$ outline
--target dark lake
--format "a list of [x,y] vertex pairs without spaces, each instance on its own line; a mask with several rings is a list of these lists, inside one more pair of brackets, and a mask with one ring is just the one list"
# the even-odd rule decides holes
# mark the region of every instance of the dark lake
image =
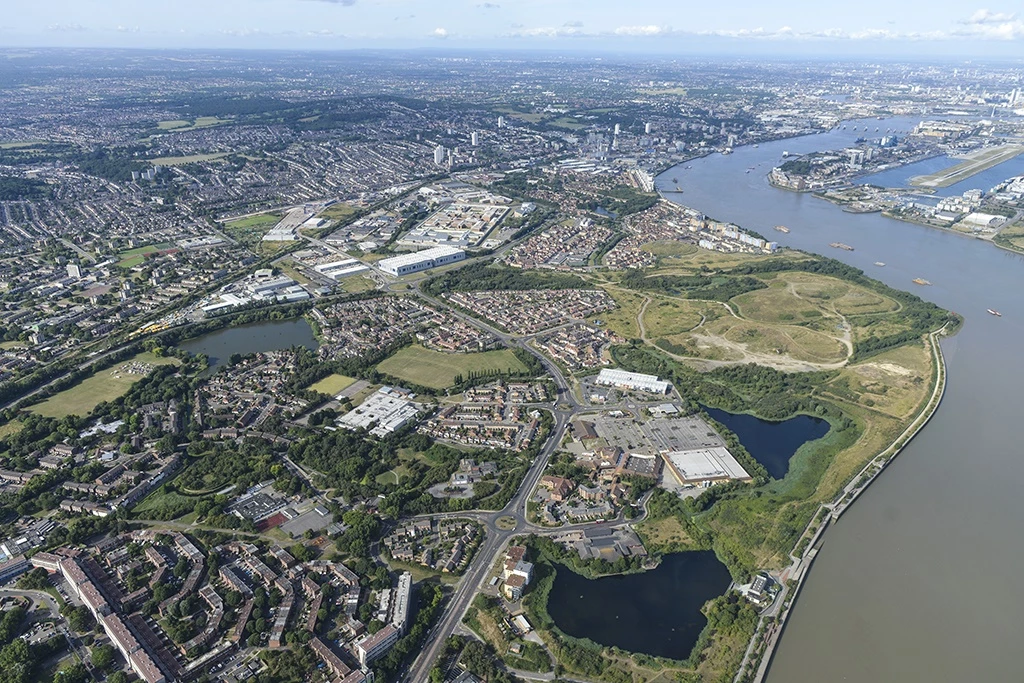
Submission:
[[688,658],[707,621],[700,609],[707,601],[724,593],[732,581],[728,569],[716,557],[713,551],[695,551],[666,555],[656,569],[642,573],[607,577],[592,580],[585,578],[567,568],[559,566],[548,604],[548,611],[558,627],[571,636],[588,639],[606,646],[615,646],[628,651],[681,660]]
[[261,352],[285,349],[295,346],[303,346],[312,350],[319,347],[311,327],[304,318],[288,320],[268,321],[221,329],[181,343],[179,347],[194,354],[205,354],[209,357],[211,370],[227,362],[232,354],[237,353],[244,355]]
[[762,464],[772,478],[782,479],[788,471],[790,459],[803,443],[823,437],[830,430],[830,424],[825,420],[805,415],[800,415],[781,422],[766,421],[752,415],[731,413],[718,409],[702,406],[708,415],[734,432],[752,457]]

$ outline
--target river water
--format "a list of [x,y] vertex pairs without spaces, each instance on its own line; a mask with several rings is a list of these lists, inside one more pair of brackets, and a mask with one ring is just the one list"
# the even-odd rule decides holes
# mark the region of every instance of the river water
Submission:
[[[768,675],[769,683],[852,682],[1021,681],[1019,624],[1024,613],[1024,591],[1019,589],[1024,550],[1024,505],[1019,504],[1024,465],[1017,429],[1024,365],[1018,360],[1024,338],[1024,258],[973,238],[888,219],[878,214],[850,214],[820,199],[771,188],[764,177],[785,150],[795,154],[850,146],[859,133],[838,129],[829,133],[735,149],[731,156],[714,155],[667,171],[658,178],[659,189],[672,190],[674,178],[684,193],[665,195],[711,215],[750,228],[785,245],[836,257],[895,287],[912,291],[966,317],[962,332],[942,344],[948,365],[948,391],[935,417],[826,535],[822,549],[798,599]],[[903,119],[870,124],[906,129],[919,120]],[[854,253],[828,247],[835,240],[855,246]],[[935,284],[924,288],[910,283],[917,276]],[[788,235],[772,230],[778,223],[792,228]],[[986,314],[987,307],[1003,312],[1002,319]]]

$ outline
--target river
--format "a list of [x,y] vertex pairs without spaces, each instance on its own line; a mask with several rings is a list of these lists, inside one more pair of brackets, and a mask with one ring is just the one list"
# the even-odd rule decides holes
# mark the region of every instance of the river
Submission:
[[179,347],[193,354],[205,354],[209,357],[210,371],[227,362],[232,354],[237,353],[242,355],[290,348],[294,346],[303,346],[314,351],[319,346],[309,324],[303,317],[296,319],[267,321],[225,328],[182,342]]
[[[826,535],[824,544],[792,613],[769,673],[769,683],[840,681],[859,682],[1020,681],[1019,625],[1024,609],[1024,591],[1019,590],[1019,568],[1024,560],[1024,506],[1017,505],[1024,468],[1015,427],[1024,369],[1017,356],[1024,339],[1024,257],[999,249],[987,242],[869,214],[850,214],[813,196],[772,189],[764,177],[785,150],[795,154],[851,146],[859,132],[839,129],[823,134],[739,148],[732,155],[713,155],[669,170],[658,178],[659,189],[670,190],[676,178],[683,193],[666,195],[715,218],[735,222],[789,246],[835,257],[894,287],[912,291],[966,317],[962,332],[941,344],[948,364],[948,391],[935,417]],[[899,119],[869,124],[906,130],[920,119]],[[855,246],[853,253],[828,247],[836,240]],[[917,276],[935,284],[924,288],[910,283]],[[790,227],[789,235],[771,230],[777,223]],[[986,314],[987,307],[1003,312],[1002,319]]]

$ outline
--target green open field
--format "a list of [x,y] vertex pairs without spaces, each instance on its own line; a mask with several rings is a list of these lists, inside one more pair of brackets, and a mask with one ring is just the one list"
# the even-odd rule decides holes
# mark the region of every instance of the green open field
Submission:
[[355,213],[359,210],[355,207],[344,203],[336,203],[325,209],[319,214],[320,217],[335,220],[342,220]]
[[253,228],[253,227],[268,228],[278,223],[282,219],[283,215],[279,213],[263,213],[232,220],[223,223],[224,227],[229,230]]
[[86,417],[98,403],[114,400],[126,393],[133,384],[142,379],[145,375],[128,373],[121,370],[127,363],[134,362],[146,363],[153,366],[172,364],[180,364],[180,360],[172,357],[160,357],[148,352],[137,354],[133,359],[118,363],[113,367],[99,372],[77,384],[29,408],[31,412],[47,417],[61,418],[73,414]]
[[32,147],[37,145],[42,141],[16,141],[12,142],[0,143],[0,149],[16,149]]
[[199,154],[186,156],[168,157],[162,157],[148,160],[154,165],[169,166],[185,165],[186,164],[216,160],[227,156],[227,153],[215,153],[213,154]]
[[307,387],[311,390],[333,396],[350,386],[356,381],[354,378],[339,374],[333,374]]
[[0,426],[0,440],[4,439],[9,436],[18,433],[24,426],[22,422],[18,420],[12,420]]
[[120,260],[117,265],[124,268],[132,268],[143,263],[145,259],[144,255],[171,248],[173,245],[169,243],[161,243],[128,250],[119,253]]
[[[224,232],[237,241],[251,248],[258,246],[262,249],[262,237],[275,225],[281,221],[282,213],[263,213],[225,222],[221,225]],[[287,246],[287,243],[280,243],[273,246]]]
[[191,510],[197,498],[182,495],[176,492],[165,492],[161,486],[146,497],[132,511],[132,516],[139,519],[156,518],[164,518],[168,510],[177,513]]
[[418,345],[406,347],[376,366],[380,372],[417,384],[436,389],[448,388],[454,384],[456,376],[461,375],[465,378],[471,372],[501,371],[525,372],[526,368],[515,356],[511,350],[505,349],[480,353],[446,353],[430,350]]
[[689,301],[672,298],[653,297],[644,312],[643,321],[648,337],[668,336],[687,332],[699,325],[705,312],[712,307],[722,310],[720,306],[699,301]]
[[1011,250],[1024,252],[1024,222],[1019,222],[1003,228],[992,240],[998,245]]
[[373,290],[377,288],[377,283],[370,278],[356,275],[345,278],[338,283],[346,293],[358,293]]

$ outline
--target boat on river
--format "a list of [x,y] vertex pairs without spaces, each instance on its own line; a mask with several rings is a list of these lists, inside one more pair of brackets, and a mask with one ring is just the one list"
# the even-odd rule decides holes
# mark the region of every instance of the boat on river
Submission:
[[784,233],[789,233],[790,229],[788,227],[781,225],[777,225],[773,228],[777,231]]
[[834,242],[830,244],[831,247],[836,248],[842,249],[848,251],[854,251],[854,247],[851,246],[844,243],[838,242]]
[[880,267],[884,267],[886,264],[884,262],[876,261],[874,264],[874,265]]
[[987,309],[988,313],[997,317],[1002,317],[1002,315],[1000,312],[990,308],[991,309]]
[[916,278],[912,280],[913,283],[924,286],[929,286],[933,284],[929,281],[922,278]]

